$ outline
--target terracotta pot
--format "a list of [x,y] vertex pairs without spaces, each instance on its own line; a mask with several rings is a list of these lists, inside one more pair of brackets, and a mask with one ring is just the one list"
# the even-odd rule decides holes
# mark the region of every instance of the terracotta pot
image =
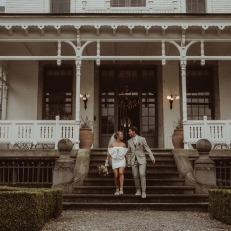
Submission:
[[82,149],[90,149],[92,146],[94,139],[94,134],[93,134],[91,129],[89,128],[80,128],[79,138],[80,140],[79,148]]
[[179,129],[175,129],[173,134],[172,137],[172,141],[174,148],[181,149],[185,148],[184,147],[183,138],[183,128],[177,128]]

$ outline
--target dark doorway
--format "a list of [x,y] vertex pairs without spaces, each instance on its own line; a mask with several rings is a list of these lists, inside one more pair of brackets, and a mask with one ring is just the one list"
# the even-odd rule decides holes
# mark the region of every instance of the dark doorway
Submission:
[[[128,132],[130,126],[136,126],[138,129],[140,126],[140,120],[139,105],[139,101],[138,104],[131,108],[120,108],[119,106],[118,113],[118,130],[123,132],[124,136],[124,142],[127,144],[128,139],[130,139]],[[120,99],[123,100],[126,102],[126,99],[124,98]]]
[[107,147],[109,139],[115,131],[119,130],[123,132],[125,137],[124,141],[126,142],[128,138],[128,132],[129,126],[133,125],[138,128],[138,134],[145,137],[150,147],[157,147],[157,142],[156,115],[157,110],[156,99],[156,87],[157,79],[155,67],[119,67],[115,68],[105,67],[101,67],[100,72],[100,109],[101,113],[100,122],[100,147]]

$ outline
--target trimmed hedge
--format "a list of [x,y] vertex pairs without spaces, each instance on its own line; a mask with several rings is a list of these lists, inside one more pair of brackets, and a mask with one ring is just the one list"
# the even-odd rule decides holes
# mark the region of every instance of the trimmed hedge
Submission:
[[2,186],[0,189],[0,230],[9,231],[15,230],[22,231],[39,231],[43,226],[48,219],[54,218],[60,215],[62,211],[62,189],[47,189],[43,188],[39,189],[33,188],[22,188]]
[[231,224],[231,190],[229,189],[212,189],[214,190],[209,190],[209,212],[212,217],[217,219],[225,223],[230,224]]
[[50,188],[52,187],[52,183],[48,183],[32,182],[20,182],[16,183],[0,183],[0,186],[18,187],[23,188]]

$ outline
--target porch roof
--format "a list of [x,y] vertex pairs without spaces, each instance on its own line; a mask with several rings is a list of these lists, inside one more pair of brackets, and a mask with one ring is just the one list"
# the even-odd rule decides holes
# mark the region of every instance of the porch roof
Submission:
[[[75,50],[78,38],[82,46],[81,60],[96,60],[98,56],[102,60],[121,60],[125,59],[138,60],[162,60],[164,55],[166,60],[178,60],[182,59],[182,40],[187,48],[187,60],[200,60],[203,54],[206,60],[231,60],[231,44],[230,40],[231,34],[231,14],[121,14],[85,14],[4,14],[0,15],[0,44],[2,45],[0,51],[0,60],[57,60],[58,41],[62,42],[61,54],[62,60],[76,60],[76,54]],[[97,42],[100,42],[100,49],[97,48]],[[203,41],[203,48],[200,46]]]

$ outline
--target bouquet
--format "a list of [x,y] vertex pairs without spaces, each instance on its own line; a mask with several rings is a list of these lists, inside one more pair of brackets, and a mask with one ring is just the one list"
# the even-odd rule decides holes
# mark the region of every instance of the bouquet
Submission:
[[99,175],[102,177],[106,177],[110,175],[109,174],[107,166],[103,165],[98,165],[97,167]]

